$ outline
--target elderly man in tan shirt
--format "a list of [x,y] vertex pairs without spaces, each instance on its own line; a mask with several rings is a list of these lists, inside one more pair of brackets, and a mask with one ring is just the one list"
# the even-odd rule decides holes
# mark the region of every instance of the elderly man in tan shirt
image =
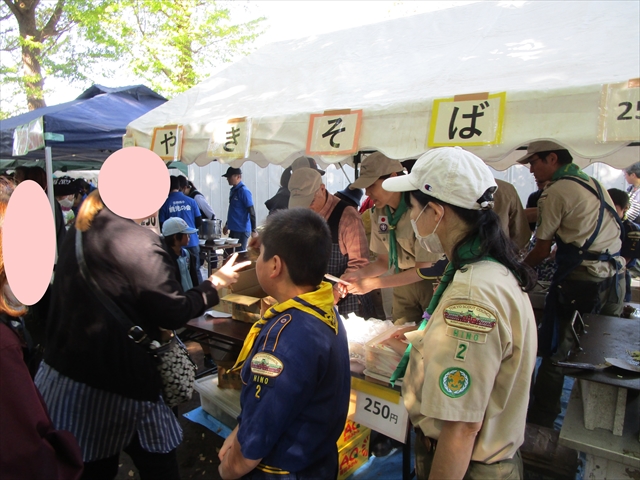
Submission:
[[[290,199],[289,208],[303,207],[311,209],[326,219],[332,235],[332,250],[327,274],[328,273],[338,278],[346,272],[352,272],[369,264],[369,252],[363,223],[357,210],[327,191],[320,174],[316,169],[308,168],[301,168],[294,171],[289,182]],[[346,295],[343,299],[337,286],[334,286],[334,298],[340,314],[345,315],[352,312],[366,316],[366,312],[370,311],[371,303],[366,295]],[[361,313],[360,305],[365,309]]]

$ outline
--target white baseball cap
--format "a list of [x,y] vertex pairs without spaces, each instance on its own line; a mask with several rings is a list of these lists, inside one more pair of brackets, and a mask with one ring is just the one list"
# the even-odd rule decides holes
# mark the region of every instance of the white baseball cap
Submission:
[[170,217],[163,223],[162,228],[162,235],[165,237],[179,233],[192,234],[197,232],[196,228],[189,227],[185,220],[181,218],[177,217]]
[[484,195],[491,188],[497,189],[497,185],[489,168],[479,157],[457,146],[433,149],[424,154],[415,163],[409,175],[387,178],[381,185],[387,191],[398,192],[418,190],[430,196],[452,205],[471,210],[478,210],[492,207],[492,201]]

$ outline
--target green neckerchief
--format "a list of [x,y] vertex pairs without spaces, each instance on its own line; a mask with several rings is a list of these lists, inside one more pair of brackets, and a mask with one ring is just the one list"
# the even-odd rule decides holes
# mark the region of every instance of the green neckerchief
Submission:
[[[457,270],[450,261],[444,272],[440,282],[426,310],[425,316],[418,329],[418,331],[424,330],[430,317],[436,309],[444,292],[453,278]],[[464,244],[458,249],[459,256],[461,263],[459,270],[469,263],[485,260],[497,262],[498,261],[489,256],[477,257],[480,244],[480,237],[476,237],[472,240]],[[404,377],[410,356],[411,344],[409,344],[406,349],[396,369],[390,379],[391,386],[395,386],[396,380]]]
[[578,165],[570,163],[560,167],[552,176],[552,181],[555,181],[563,177],[568,176],[572,176],[577,177],[585,181],[589,181],[590,177],[580,169]]
[[244,342],[240,353],[234,365],[230,371],[235,371],[240,370],[251,352],[255,341],[259,335],[263,326],[272,318],[287,310],[292,308],[300,310],[318,319],[330,327],[337,335],[338,331],[338,322],[334,307],[334,303],[333,288],[332,284],[323,281],[320,285],[318,289],[295,297],[281,303],[275,305],[267,310],[261,319],[252,326]]
[[399,273],[397,248],[396,237],[396,227],[402,215],[406,212],[408,208],[405,202],[403,193],[401,195],[399,204],[396,210],[392,214],[390,207],[386,205],[386,214],[388,218],[389,228],[389,259],[388,268],[394,268],[395,273]]

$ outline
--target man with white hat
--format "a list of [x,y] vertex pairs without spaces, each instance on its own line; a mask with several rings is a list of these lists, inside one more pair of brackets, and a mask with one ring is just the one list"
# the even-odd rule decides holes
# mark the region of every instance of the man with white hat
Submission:
[[[362,221],[356,209],[342,201],[327,191],[319,170],[307,167],[302,167],[294,170],[289,181],[289,189],[290,193],[289,208],[303,207],[313,210],[326,220],[332,235],[332,250],[327,273],[336,277],[360,269],[368,264],[369,253],[366,240],[366,235]],[[364,295],[343,295],[336,283],[334,287],[334,300],[341,316],[353,312],[367,317],[372,308],[372,302]],[[360,313],[360,304],[364,310]]]
[[576,310],[582,314],[595,313],[617,316],[621,313],[624,294],[624,259],[620,258],[621,228],[611,197],[600,183],[587,175],[576,165],[572,163],[572,156],[566,148],[552,141],[538,141],[530,143],[526,156],[518,162],[528,166],[538,183],[551,182],[542,193],[538,203],[537,242],[524,261],[534,268],[548,256],[555,237],[557,247],[556,262],[558,266],[546,299],[544,318],[539,331],[539,352],[543,358],[533,391],[534,401],[529,411],[528,421],[551,428],[560,409],[560,400],[564,376],[554,362],[565,360],[574,344],[571,328],[571,320]]
[[[393,299],[392,316],[395,323],[420,322],[433,294],[433,282],[436,276],[426,279],[421,277],[418,269],[431,267],[442,256],[431,254],[421,247],[417,241],[410,222],[408,206],[405,202],[403,194],[384,190],[381,185],[385,179],[403,175],[403,166],[399,161],[390,159],[381,153],[377,152],[366,157],[362,163],[359,178],[350,185],[351,189],[366,188],[365,192],[376,205],[371,214],[371,235],[370,250],[377,255],[377,260],[354,272],[347,273],[341,278],[352,284],[346,288],[351,293],[363,294],[379,288],[393,288]],[[393,275],[383,275],[391,269]]]

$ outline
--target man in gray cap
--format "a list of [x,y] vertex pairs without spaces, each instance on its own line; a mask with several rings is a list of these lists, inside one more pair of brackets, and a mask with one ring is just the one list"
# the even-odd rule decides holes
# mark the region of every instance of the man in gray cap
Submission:
[[[433,282],[437,277],[423,278],[418,269],[431,267],[442,256],[432,254],[423,249],[417,241],[410,220],[410,211],[402,193],[385,191],[381,185],[385,179],[403,174],[403,165],[398,161],[389,158],[377,151],[365,158],[362,164],[359,178],[350,185],[351,189],[366,188],[365,192],[375,204],[371,214],[371,235],[370,250],[378,255],[375,261],[356,271],[344,274],[342,278],[352,284],[346,288],[349,293],[363,294],[379,288],[393,288],[393,299],[392,316],[395,323],[420,322],[433,294]],[[391,269],[394,274],[382,276]]]
[[614,205],[608,193],[599,182],[585,174],[578,166],[572,163],[572,156],[566,148],[552,141],[538,141],[530,143],[526,156],[518,162],[528,166],[538,183],[551,182],[542,193],[538,203],[537,242],[524,261],[533,268],[548,257],[555,237],[557,247],[556,258],[557,268],[546,298],[544,317],[539,330],[538,351],[542,359],[533,391],[534,400],[528,414],[528,422],[552,428],[559,409],[564,376],[554,362],[565,360],[574,345],[570,322],[576,310],[581,314],[598,313],[617,316],[621,313],[624,294],[623,258],[619,256],[621,245],[621,229]]
[[[289,189],[290,193],[289,208],[303,207],[313,210],[326,220],[330,229],[332,237],[332,250],[327,273],[339,278],[343,273],[357,270],[367,265],[369,254],[364,227],[359,214],[355,209],[328,192],[322,181],[321,175],[316,169],[305,167],[294,170],[289,181]],[[367,317],[372,308],[372,304],[368,298],[363,295],[343,295],[336,283],[334,287],[334,299],[340,315],[346,315],[352,312]],[[362,304],[363,312],[359,311]]]

